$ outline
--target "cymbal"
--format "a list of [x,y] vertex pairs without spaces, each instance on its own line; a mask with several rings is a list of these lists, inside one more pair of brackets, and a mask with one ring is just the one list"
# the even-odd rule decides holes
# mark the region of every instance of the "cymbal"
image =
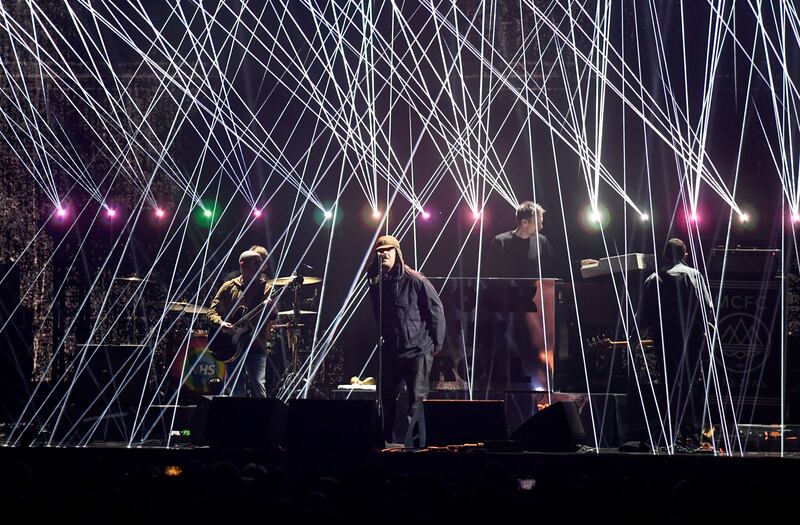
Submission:
[[[295,310],[288,310],[286,311],[279,311],[277,315],[280,316],[290,316],[295,314]],[[316,315],[317,313],[316,311],[304,310],[299,310],[299,315]]]
[[189,305],[189,303],[181,302],[171,302],[168,306],[168,311],[170,311],[179,312],[184,311],[185,307]]
[[[297,277],[295,276],[288,276],[286,277],[278,277],[273,279],[269,281],[273,286],[283,286],[291,284]],[[320,277],[304,276],[302,282],[303,285],[317,284],[323,281]]]
[[196,314],[203,315],[208,314],[209,308],[207,307],[189,304],[183,311],[189,314]]
[[207,313],[209,309],[206,307],[190,303],[182,302],[171,302],[168,306],[168,311],[177,312],[182,312],[190,314],[198,314],[203,315]]
[[117,277],[112,280],[118,281],[137,282],[154,282],[153,280],[140,277],[134,274],[134,275],[129,276],[125,277]]

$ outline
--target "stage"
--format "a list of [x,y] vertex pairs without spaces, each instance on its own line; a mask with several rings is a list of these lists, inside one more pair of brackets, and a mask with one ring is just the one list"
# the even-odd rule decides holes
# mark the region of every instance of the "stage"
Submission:
[[31,519],[82,516],[88,521],[239,522],[255,513],[271,522],[491,522],[610,519],[616,522],[764,521],[793,502],[800,441],[800,89],[800,17],[793,2],[477,1],[176,0],[172,2],[58,1],[0,3],[0,386],[0,494]]

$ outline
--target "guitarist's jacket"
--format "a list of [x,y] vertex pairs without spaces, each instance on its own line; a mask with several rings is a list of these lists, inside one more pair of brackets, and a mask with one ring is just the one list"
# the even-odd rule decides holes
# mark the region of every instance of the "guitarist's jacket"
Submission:
[[[240,306],[245,306],[248,311],[257,306],[269,297],[271,290],[272,284],[266,280],[265,274],[260,274],[245,291],[246,286],[241,275],[222,284],[212,301],[208,313],[208,318],[211,323],[219,326],[229,316],[232,311]],[[263,350],[268,350],[269,330],[268,322],[258,335],[256,341]],[[273,313],[271,317],[275,317],[277,313]]]

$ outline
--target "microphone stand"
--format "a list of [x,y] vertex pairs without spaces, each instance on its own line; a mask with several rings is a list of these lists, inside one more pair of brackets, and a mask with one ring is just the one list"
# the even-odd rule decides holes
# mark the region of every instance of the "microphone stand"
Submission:
[[382,438],[385,425],[382,394],[383,386],[383,339],[382,335],[383,315],[383,272],[380,254],[377,254],[378,276],[377,282],[378,286],[379,303],[378,336],[378,380],[376,389],[377,399],[377,405],[379,420],[381,423],[381,432]]

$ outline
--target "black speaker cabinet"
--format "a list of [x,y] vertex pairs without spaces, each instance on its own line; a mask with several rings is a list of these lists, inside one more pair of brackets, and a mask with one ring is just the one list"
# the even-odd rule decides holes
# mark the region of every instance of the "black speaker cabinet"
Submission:
[[578,444],[585,442],[585,434],[576,403],[561,401],[555,403],[536,413],[521,425],[511,436],[512,440],[522,443],[526,450],[548,452],[567,452],[576,451]]
[[208,409],[206,435],[210,447],[234,449],[238,448],[257,449],[277,448],[285,443],[285,435],[287,416],[287,407],[282,401],[275,399],[242,398],[222,396],[213,397]]

